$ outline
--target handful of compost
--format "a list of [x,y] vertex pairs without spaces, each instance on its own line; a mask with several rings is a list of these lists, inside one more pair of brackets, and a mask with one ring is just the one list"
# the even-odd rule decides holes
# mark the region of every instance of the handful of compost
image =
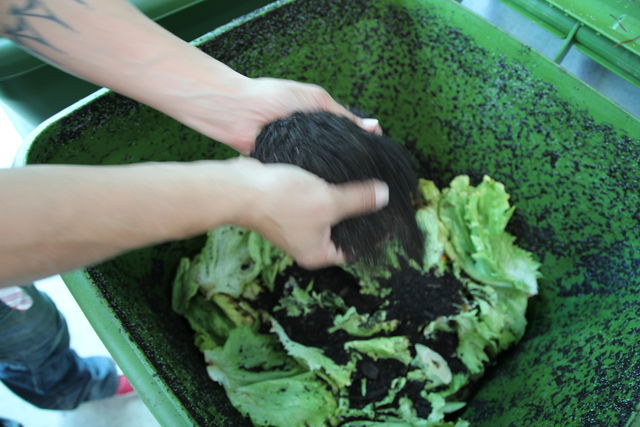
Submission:
[[379,211],[364,216],[347,219],[333,227],[331,237],[336,247],[343,250],[349,262],[358,260],[363,264],[374,264],[383,257],[386,243],[394,237],[409,256],[416,259],[422,256],[422,235],[418,232],[413,203],[417,195],[418,180],[412,165],[410,155],[401,145],[386,137],[365,131],[348,118],[325,112],[310,113],[296,113],[288,117],[267,124],[257,138],[252,156],[264,163],[286,163],[298,166],[322,178],[329,183],[338,184],[375,178],[388,183],[390,197],[388,205]]
[[503,185],[487,177],[475,188],[466,176],[458,176],[441,192],[432,181],[420,180],[417,209],[414,213],[420,235],[424,238],[423,256],[418,260],[411,258],[395,239],[386,244],[382,260],[374,268],[360,269],[357,264],[311,272],[298,268],[289,257],[254,232],[230,226],[213,229],[201,253],[192,259],[182,258],[173,287],[173,309],[186,317],[194,330],[196,344],[204,354],[210,378],[223,386],[232,404],[256,426],[316,426],[327,425],[362,426],[397,426],[468,425],[462,420],[444,422],[446,415],[462,409],[470,385],[479,379],[498,354],[518,341],[524,335],[527,297],[537,293],[538,264],[529,253],[513,245],[515,238],[504,230],[513,212]]

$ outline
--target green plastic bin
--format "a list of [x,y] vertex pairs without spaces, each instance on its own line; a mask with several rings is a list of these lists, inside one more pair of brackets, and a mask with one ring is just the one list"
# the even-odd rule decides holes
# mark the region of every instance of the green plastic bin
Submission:
[[[390,136],[404,144],[412,153],[420,173],[444,187],[455,175],[469,174],[477,183],[485,173],[504,183],[517,207],[510,231],[544,263],[539,295],[531,299],[528,330],[521,344],[505,354],[482,381],[462,416],[476,425],[496,426],[561,425],[637,425],[640,395],[640,122],[551,62],[451,0],[296,0],[278,2],[214,31],[196,41],[203,50],[249,76],[275,76],[319,83],[344,103],[374,113]],[[229,403],[222,389],[207,378],[203,358],[194,346],[187,322],[170,310],[170,287],[180,256],[193,255],[204,243],[201,237],[135,251],[100,265],[62,275],[75,298],[144,401],[163,425],[246,425]],[[50,119],[34,133],[18,164],[54,163],[115,164],[143,161],[189,160],[232,157],[233,151],[136,102],[103,90]]]

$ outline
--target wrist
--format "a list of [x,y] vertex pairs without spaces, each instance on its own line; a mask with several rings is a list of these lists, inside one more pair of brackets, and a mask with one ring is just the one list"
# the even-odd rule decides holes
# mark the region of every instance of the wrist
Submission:
[[161,57],[154,58],[151,63],[141,66],[140,71],[134,80],[131,91],[136,93],[136,98],[157,109],[173,116],[187,117],[197,112],[201,115],[210,114],[219,110],[223,111],[229,109],[229,102],[235,99],[250,79],[236,72],[227,66],[208,56],[196,48],[178,40],[173,48],[164,51]]
[[240,157],[222,161],[202,161],[183,164],[187,178],[186,184],[191,194],[189,203],[195,216],[188,221],[189,228],[184,234],[192,235],[211,229],[223,224],[232,224],[252,229],[259,214],[260,203],[263,198],[260,183],[264,181],[263,174],[259,170],[265,166],[254,160]]

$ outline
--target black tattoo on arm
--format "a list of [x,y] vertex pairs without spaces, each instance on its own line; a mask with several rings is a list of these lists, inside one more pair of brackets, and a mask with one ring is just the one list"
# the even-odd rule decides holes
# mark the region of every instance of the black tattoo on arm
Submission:
[[[72,27],[61,19],[49,8],[44,0],[27,0],[23,6],[10,5],[8,15],[14,17],[16,21],[14,25],[6,27],[2,31],[6,36],[22,46],[27,42],[34,42],[58,52],[62,52],[62,50],[55,46],[40,33],[36,27],[39,21],[43,20],[53,22],[71,31],[75,31]],[[86,6],[85,0],[72,0]]]

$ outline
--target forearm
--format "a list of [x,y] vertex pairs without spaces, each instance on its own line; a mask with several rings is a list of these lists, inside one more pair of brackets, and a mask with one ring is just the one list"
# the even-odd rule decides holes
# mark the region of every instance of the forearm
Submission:
[[191,120],[197,108],[205,108],[211,116],[221,115],[219,124],[233,112],[252,81],[173,35],[146,17],[126,0],[5,0],[0,2],[0,33],[59,67],[92,82],[109,88],[153,107],[184,122]]
[[247,208],[252,192],[239,188],[241,181],[236,162],[200,162],[190,164],[168,163],[152,163],[128,166],[98,167],[76,166],[33,166],[17,169],[0,170],[0,237],[0,284],[5,285],[20,283],[93,263],[130,249],[164,241],[192,236],[224,223],[237,222],[242,207]]
[[382,183],[371,181],[333,185],[295,166],[280,164],[264,164],[252,159],[238,158],[233,160],[186,163],[151,163],[123,166],[81,166],[49,165],[0,170],[0,286],[22,283],[97,262],[131,249],[169,240],[184,238],[201,233],[222,224],[232,224],[254,230],[291,255],[300,265],[314,268],[344,262],[344,256],[330,240],[331,227],[344,219],[376,210],[388,204],[388,187]]
[[124,0],[0,0],[0,34],[8,37],[52,63],[83,78],[121,93],[159,110],[201,133],[224,143],[245,154],[252,152],[256,137],[267,123],[298,111],[326,111],[349,117],[368,131],[382,133],[376,120],[362,121],[333,100],[329,94],[318,86],[279,79],[250,79],[236,72],[171,34],[149,19]]

